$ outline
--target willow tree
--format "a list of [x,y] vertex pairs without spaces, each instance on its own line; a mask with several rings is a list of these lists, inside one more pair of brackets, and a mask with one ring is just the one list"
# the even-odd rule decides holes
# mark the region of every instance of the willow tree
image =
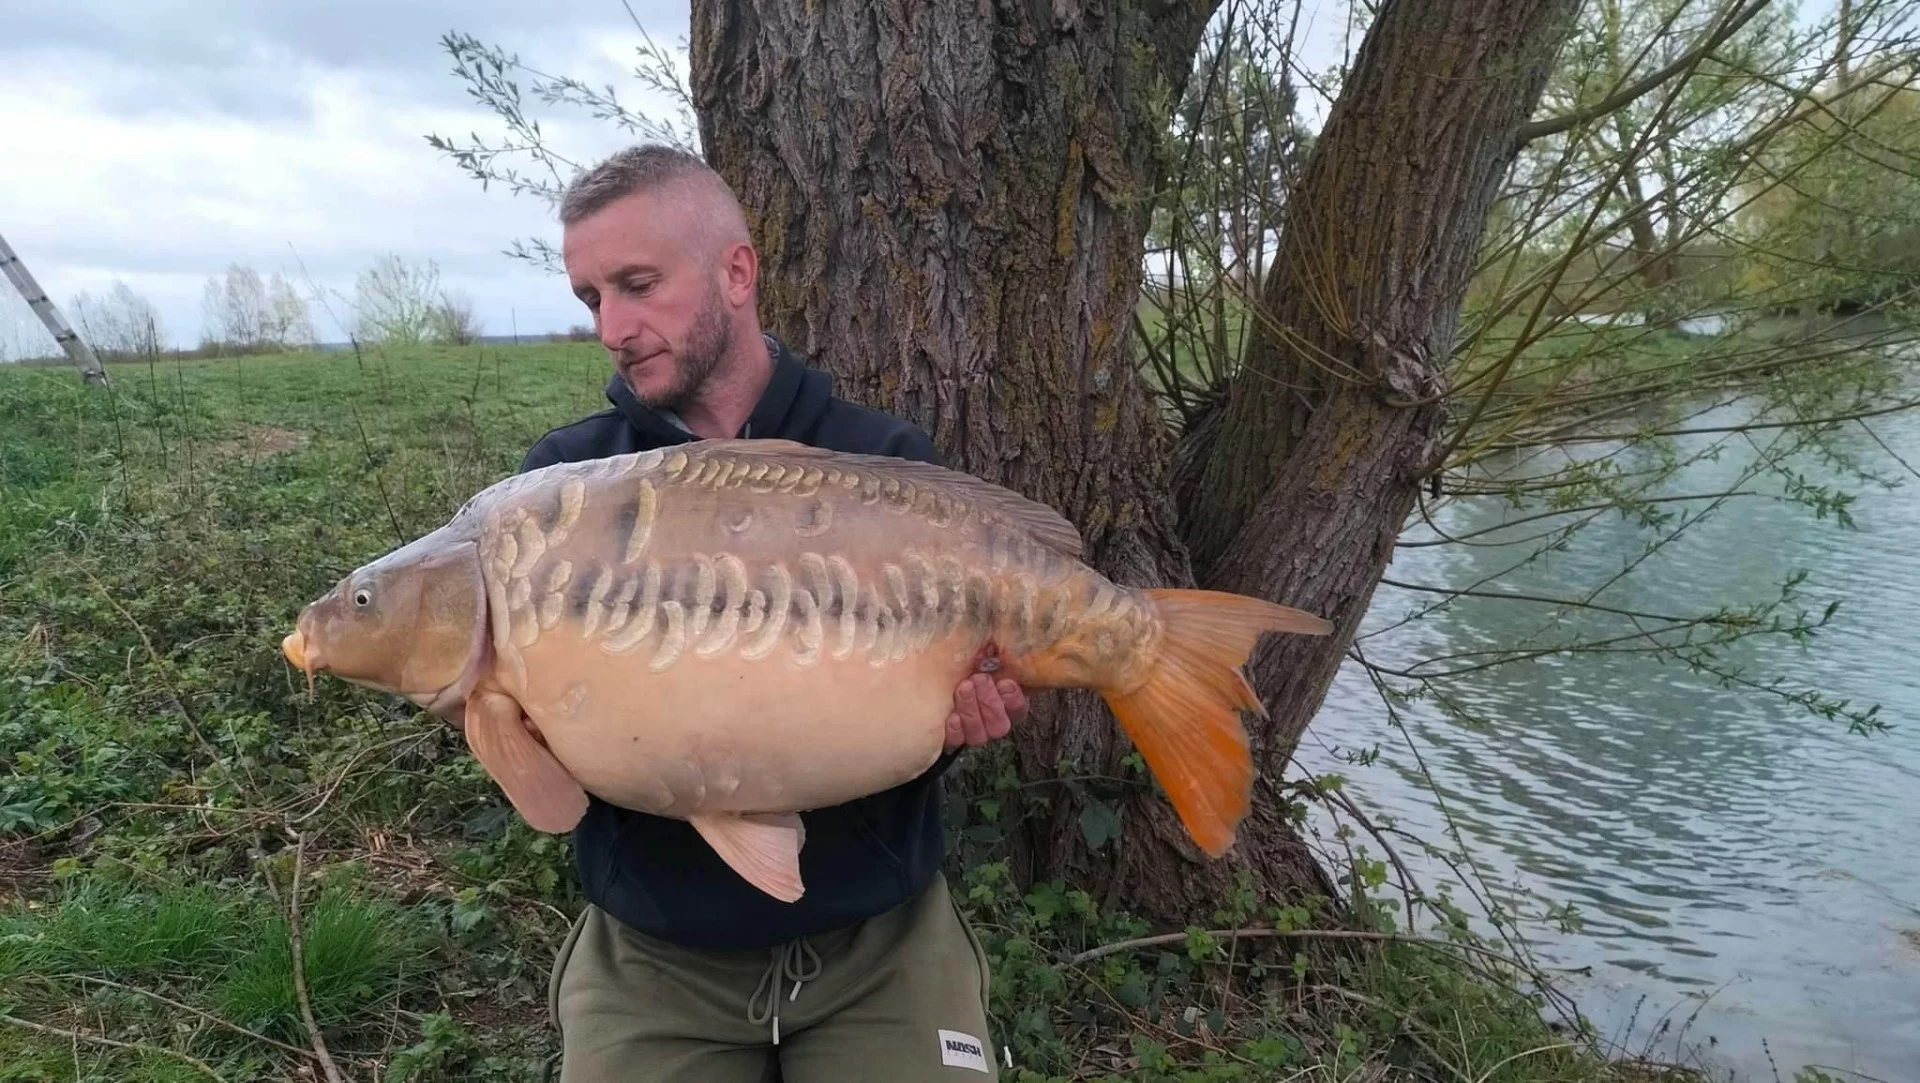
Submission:
[[[1253,808],[1227,861],[1211,862],[1191,844],[1168,804],[1142,786],[1040,802],[1011,829],[1010,853],[1026,877],[1062,876],[1108,902],[1174,925],[1215,910],[1242,869],[1267,893],[1326,892],[1327,879],[1299,838],[1277,786],[1279,771],[1321,702],[1441,445],[1443,369],[1485,221],[1577,8],[1577,0],[1435,0],[1381,5],[1285,206],[1258,325],[1240,367],[1193,424],[1176,426],[1150,391],[1132,352],[1150,207],[1174,170],[1168,133],[1219,0],[926,6],[798,0],[693,0],[686,105],[705,157],[741,195],[761,258],[763,323],[840,380],[841,391],[921,424],[952,465],[1056,506],[1081,528],[1090,562],[1120,583],[1208,586],[1259,595],[1333,619],[1334,636],[1269,638],[1248,666],[1269,713],[1249,721],[1258,773]],[[1021,779],[1139,778],[1124,738],[1094,695],[1045,695],[1012,746]],[[500,154],[544,145],[542,132],[522,114],[509,60],[465,36],[445,39],[478,98],[501,114],[521,147],[465,148],[431,137],[476,176],[550,196],[566,161],[545,155],[551,181],[496,166]],[[695,133],[654,126],[575,80],[544,81],[545,97],[590,104],[648,138],[684,139]]]
[[[1176,923],[1219,907],[1234,868],[1249,868],[1269,891],[1324,887],[1272,783],[1324,695],[1440,443],[1440,372],[1486,217],[1576,6],[1573,0],[1468,0],[1386,4],[1377,14],[1287,207],[1261,330],[1211,418],[1173,438],[1129,351],[1151,192],[1169,175],[1165,136],[1213,2],[881,7],[785,0],[694,0],[690,83],[705,155],[742,195],[763,260],[763,319],[860,397],[923,424],[952,464],[1057,506],[1082,528],[1092,563],[1121,583],[1204,585],[1264,596],[1335,620],[1335,636],[1271,638],[1249,666],[1270,717],[1251,721],[1261,782],[1231,860],[1209,863],[1191,846],[1164,800],[1122,801],[1122,844],[1094,847],[1073,801],[1056,801],[1016,839],[1028,874],[1061,875],[1141,914]],[[1016,744],[1022,776],[1123,775],[1124,740],[1093,696],[1046,697]]]

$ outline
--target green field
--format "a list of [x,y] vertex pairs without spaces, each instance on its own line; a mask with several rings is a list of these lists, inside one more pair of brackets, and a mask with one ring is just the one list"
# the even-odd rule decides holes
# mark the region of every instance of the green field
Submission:
[[[475,490],[509,473],[543,430],[604,406],[605,359],[594,343],[244,358],[115,367],[113,390],[86,389],[70,369],[34,365],[0,372],[0,1081],[319,1078],[294,979],[302,977],[319,1033],[349,1079],[541,1080],[556,1047],[544,1013],[548,963],[580,902],[566,840],[532,832],[511,813],[450,728],[395,700],[322,678],[313,696],[276,650],[299,607],[356,565],[437,525]],[[1059,882],[1015,890],[988,845],[952,871],[994,963],[995,1042],[1012,1047],[1020,1080],[1615,1079],[1538,1022],[1537,1005],[1491,982],[1492,957],[1398,943],[1338,958],[1204,937],[1072,963],[1074,953],[1150,931]],[[988,766],[957,803],[972,841],[1014,779]],[[1314,921],[1308,911],[1226,899],[1216,920],[1231,926]],[[1377,889],[1385,878],[1372,868],[1349,891]],[[295,896],[303,963],[292,960]]]
[[[441,522],[470,492],[511,471],[544,429],[603,406],[604,354],[594,344],[531,347],[275,357],[116,367],[113,394],[86,389],[69,369],[35,366],[0,372],[0,773],[0,1011],[45,1025],[184,1050],[235,1080],[280,1076],[292,1054],[130,989],[153,991],[290,1046],[309,1044],[292,987],[287,921],[296,852],[288,828],[303,834],[304,968],[315,1014],[338,1060],[392,1066],[411,1047],[426,1079],[436,1058],[484,1049],[485,1059],[446,1063],[450,1078],[535,1079],[546,1052],[543,974],[575,900],[564,841],[538,836],[506,815],[452,730],[387,699],[321,680],[314,700],[275,648],[299,606],[355,565]],[[90,1046],[16,1027],[0,1029],[0,1080],[205,1078],[179,1058]]]

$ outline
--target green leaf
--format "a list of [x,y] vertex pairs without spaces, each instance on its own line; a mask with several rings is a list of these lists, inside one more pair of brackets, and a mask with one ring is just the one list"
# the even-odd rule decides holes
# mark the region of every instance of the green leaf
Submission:
[[1097,799],[1089,799],[1079,816],[1079,823],[1090,848],[1099,849],[1108,841],[1119,837],[1122,829],[1120,817],[1110,806]]

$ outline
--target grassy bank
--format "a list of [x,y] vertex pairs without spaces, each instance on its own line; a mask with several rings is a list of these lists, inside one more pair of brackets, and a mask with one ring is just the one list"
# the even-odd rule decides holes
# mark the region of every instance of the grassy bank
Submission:
[[[511,814],[451,729],[390,699],[323,679],[312,698],[275,649],[297,608],[355,565],[438,524],[475,490],[511,471],[542,430],[603,405],[604,361],[597,346],[558,344],[117,366],[113,392],[90,390],[61,368],[0,369],[0,1009],[0,1081],[318,1078],[314,1033],[353,1080],[544,1080],[556,1047],[544,1013],[547,966],[580,902],[565,840],[535,834]],[[1224,900],[1212,929],[1261,929],[1249,938],[1175,930],[1176,940],[1105,950],[1155,933],[1060,883],[1016,890],[989,852],[952,871],[994,962],[996,1040],[1010,1047],[1020,1080],[1648,1079],[1642,1071],[1602,1063],[1540,1021],[1540,1002],[1496,948],[1453,939],[1390,941],[1396,912],[1382,907],[1375,922],[1247,897]],[[1383,866],[1352,868],[1346,887],[1364,901],[1387,883]],[[961,801],[977,812],[996,797],[984,783]]]

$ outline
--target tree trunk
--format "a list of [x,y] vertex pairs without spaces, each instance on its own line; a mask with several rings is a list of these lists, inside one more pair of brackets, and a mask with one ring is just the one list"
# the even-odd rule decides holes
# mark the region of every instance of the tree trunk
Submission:
[[1662,243],[1652,221],[1652,209],[1644,194],[1644,187],[1635,171],[1627,172],[1625,185],[1627,198],[1637,209],[1628,215],[1628,224],[1634,252],[1634,265],[1641,269],[1639,276],[1642,285],[1650,291],[1657,290],[1671,280],[1671,254]]
[[[1140,285],[1148,200],[1162,172],[1163,135],[1215,0],[1162,3],[1009,0],[910,7],[900,0],[693,0],[690,81],[706,156],[742,197],[760,253],[765,325],[840,378],[842,392],[922,424],[952,465],[1052,504],[1082,528],[1090,562],[1120,583],[1195,584],[1172,498],[1170,430],[1131,363],[1129,329]],[[1412,391],[1430,389],[1495,183],[1544,76],[1546,53],[1502,70],[1544,36],[1542,12],[1572,7],[1572,0],[1395,5],[1382,15],[1310,169],[1304,203],[1373,227],[1349,238],[1294,227],[1271,300],[1297,329]],[[1340,619],[1345,640],[1379,574],[1437,430],[1437,408],[1391,410],[1370,393],[1329,386],[1292,420],[1301,438],[1279,446],[1259,420],[1289,406],[1260,377],[1235,386],[1209,457],[1230,461],[1243,440],[1259,470],[1212,470],[1187,512],[1220,582]],[[1331,889],[1289,824],[1269,778],[1256,785],[1255,808],[1229,861],[1210,862],[1192,845],[1162,796],[1119,801],[1124,841],[1089,847],[1072,802],[1059,800],[1011,840],[1016,871],[1029,878],[1063,877],[1103,901],[1173,927],[1217,909],[1236,866],[1247,865],[1270,892]],[[1013,744],[1023,779],[1122,775],[1126,742],[1094,695],[1044,695]],[[1332,680],[1340,645],[1294,638],[1256,675],[1278,712],[1264,749],[1288,749]],[[1331,259],[1358,273],[1340,287],[1393,348],[1426,350],[1404,363],[1316,319],[1296,292],[1303,265]],[[1224,545],[1244,528],[1261,553],[1237,565],[1224,560]],[[1255,359],[1263,374],[1285,366],[1270,344]],[[1207,530],[1216,511],[1239,517],[1234,529]],[[1419,124],[1431,138],[1404,139]]]
[[1209,586],[1265,595],[1337,621],[1334,637],[1271,637],[1248,667],[1273,713],[1255,735],[1264,774],[1278,774],[1319,705],[1363,615],[1424,479],[1439,466],[1443,428],[1444,367],[1454,342],[1459,310],[1493,201],[1577,8],[1577,0],[1404,0],[1382,7],[1285,210],[1286,224],[1244,367],[1215,416],[1196,426],[1177,481],[1196,568]]
[[[920,423],[952,465],[1058,507],[1082,529],[1090,562],[1119,583],[1191,584],[1166,481],[1167,429],[1129,361],[1129,335],[1140,282],[1149,195],[1168,114],[1189,69],[1214,0],[1168,4],[989,3],[913,7],[900,3],[694,0],[690,75],[706,156],[742,197],[762,259],[762,315],[767,327],[838,376],[844,393]],[[1125,844],[1089,851],[1068,801],[1016,836],[1013,854],[1026,873],[1112,886],[1107,900],[1165,915],[1175,910],[1153,899],[1172,890],[1193,851],[1165,801],[1140,801],[1125,811]],[[1038,696],[1032,720],[1014,740],[1023,777],[1119,774],[1124,742],[1096,696],[1078,693]]]
[[[1616,143],[1607,158],[1620,164],[1624,193],[1629,206],[1628,223],[1632,246],[1632,266],[1638,267],[1640,283],[1653,295],[1646,316],[1650,324],[1663,327],[1672,321],[1664,314],[1665,302],[1657,293],[1670,279],[1669,257],[1663,251],[1653,226],[1652,207],[1646,198],[1641,177],[1642,162],[1652,159],[1660,147],[1660,143],[1632,129],[1628,109],[1614,111],[1611,119]],[[1622,59],[1622,20],[1617,3],[1611,8],[1606,51],[1610,68],[1610,85],[1625,85],[1627,80]]]

